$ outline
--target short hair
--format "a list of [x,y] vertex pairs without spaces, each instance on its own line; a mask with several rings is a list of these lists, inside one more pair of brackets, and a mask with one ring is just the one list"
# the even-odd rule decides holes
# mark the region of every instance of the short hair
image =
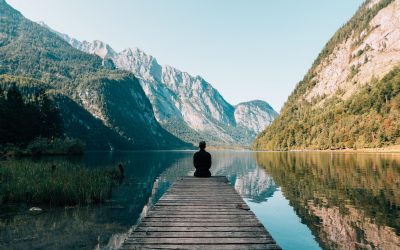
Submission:
[[199,148],[201,149],[205,149],[206,147],[206,142],[205,141],[201,141],[199,144]]

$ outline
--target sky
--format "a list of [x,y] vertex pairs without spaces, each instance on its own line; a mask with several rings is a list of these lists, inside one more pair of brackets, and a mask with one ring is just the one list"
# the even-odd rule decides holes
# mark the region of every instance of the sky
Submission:
[[278,112],[296,85],[304,76],[323,47],[336,30],[352,17],[364,0],[146,0],[5,0],[32,21],[43,21],[52,28],[80,40],[101,40],[107,43],[117,51],[130,47],[137,47],[156,58],[161,65],[167,64],[193,75],[200,75],[217,89],[227,101],[234,105],[246,101],[257,99],[267,101]]

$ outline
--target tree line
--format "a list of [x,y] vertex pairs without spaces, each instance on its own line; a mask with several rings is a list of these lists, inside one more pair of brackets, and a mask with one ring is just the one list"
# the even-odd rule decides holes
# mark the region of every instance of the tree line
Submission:
[[379,81],[376,80],[362,88],[359,92],[355,94],[349,100],[344,100],[338,97],[333,97],[327,100],[322,107],[316,107],[305,101],[300,101],[295,104],[291,104],[285,107],[285,115],[281,115],[267,130],[260,134],[255,142],[254,147],[258,149],[272,149],[281,150],[302,149],[306,148],[315,149],[372,148],[400,144],[400,68],[396,68]]
[[11,84],[9,88],[0,86],[0,145],[12,144],[21,147],[27,146],[30,142],[39,137],[50,139],[63,137],[63,128],[61,119],[59,114],[59,110],[53,101],[49,98],[44,89],[39,89],[30,94],[23,96],[20,89],[15,84]]

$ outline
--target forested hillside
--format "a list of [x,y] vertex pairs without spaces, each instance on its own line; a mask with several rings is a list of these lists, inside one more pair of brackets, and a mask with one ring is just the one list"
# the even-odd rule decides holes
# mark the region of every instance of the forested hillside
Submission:
[[151,105],[134,75],[124,71],[114,70],[106,65],[100,57],[82,52],[74,48],[54,33],[39,25],[26,19],[17,11],[1,0],[0,5],[0,66],[1,84],[7,88],[10,84],[14,84],[21,89],[22,93],[29,92],[29,89],[42,89],[56,102],[59,107],[66,135],[83,140],[89,149],[147,149],[184,147],[188,145],[164,130],[157,122],[154,116]]
[[327,149],[381,147],[400,143],[400,56],[398,48],[400,48],[399,32],[400,26],[400,0],[384,0],[382,1],[367,1],[362,5],[353,18],[340,29],[326,45],[303,80],[299,83],[282,108],[280,116],[264,131],[260,134],[254,144],[254,149],[273,150],[308,149]]

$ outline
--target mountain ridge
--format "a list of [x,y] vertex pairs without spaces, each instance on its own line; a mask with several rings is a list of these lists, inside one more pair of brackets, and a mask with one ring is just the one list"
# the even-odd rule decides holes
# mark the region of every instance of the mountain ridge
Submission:
[[[160,65],[155,58],[136,47],[124,49],[120,52],[115,52],[109,44],[96,40],[90,43],[86,41],[80,42],[75,39],[54,30],[45,24],[40,24],[54,32],[75,47],[87,53],[96,54],[104,60],[112,60],[116,68],[132,72],[139,80],[152,105],[157,120],[165,129],[181,139],[195,144],[200,140],[212,141],[216,145],[250,145],[255,136],[264,128],[269,125],[278,114],[268,103],[258,100],[238,104],[234,106],[228,103],[214,87],[200,76],[194,76],[168,65]],[[237,111],[236,106],[248,110],[245,112]],[[253,119],[247,119],[243,116],[251,113]],[[235,120],[239,117],[239,123]]]
[[[3,77],[0,80],[0,84],[7,87],[11,84],[16,84],[22,89],[41,88],[50,94],[60,107],[62,118],[64,122],[66,135],[82,139],[86,144],[88,149],[158,149],[191,147],[163,129],[156,120],[150,103],[134,74],[125,71],[110,69],[100,57],[80,51],[74,48],[62,38],[40,25],[25,18],[3,0],[0,4],[0,72]],[[129,110],[124,106],[129,104]]]
[[365,1],[352,18],[333,35],[319,55],[303,79],[299,82],[282,109],[279,117],[265,130],[258,137],[253,145],[254,149],[271,150],[322,149],[363,148],[369,147],[376,148],[400,143],[400,114],[399,110],[400,96],[400,52],[400,0]]

